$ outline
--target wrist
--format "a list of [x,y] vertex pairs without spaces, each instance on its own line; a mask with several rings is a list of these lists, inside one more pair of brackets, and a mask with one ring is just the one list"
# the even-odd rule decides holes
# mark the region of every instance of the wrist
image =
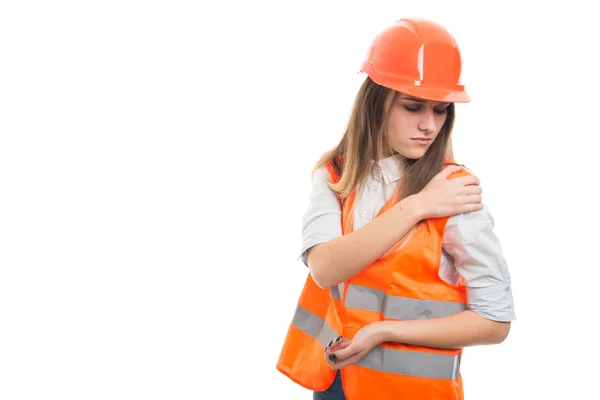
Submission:
[[395,324],[399,323],[399,321],[381,321],[377,323],[377,328],[376,339],[378,342],[378,344],[385,342],[389,342],[396,341],[394,332],[395,330]]
[[425,217],[425,214],[420,201],[417,194],[407,197],[399,202],[400,209],[401,209],[405,216],[414,226]]

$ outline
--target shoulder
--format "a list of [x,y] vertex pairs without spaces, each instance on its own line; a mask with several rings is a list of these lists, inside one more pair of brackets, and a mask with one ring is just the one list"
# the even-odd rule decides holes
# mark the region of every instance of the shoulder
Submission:
[[[481,210],[456,215],[449,217],[447,228],[451,229],[454,227],[460,228],[461,226],[476,225],[483,227],[494,228],[494,219],[489,206],[484,203]],[[454,164],[462,167],[461,170],[449,175],[448,179],[454,179],[467,176],[475,176],[474,172],[470,170],[465,166],[461,164]]]
[[469,176],[474,175],[473,172],[468,169],[465,165],[456,163],[448,163],[443,167],[446,168],[450,166],[458,166],[462,167],[462,169],[456,172],[455,172],[448,176],[449,179],[454,179],[460,177]]
[[326,182],[331,182],[332,180],[328,167],[325,165],[319,167],[315,170],[312,178],[313,182],[317,181]]
[[329,187],[332,182],[332,178],[326,166],[319,166],[314,172],[312,179],[310,194],[311,202],[314,204],[335,202],[337,205],[338,199],[334,191]]

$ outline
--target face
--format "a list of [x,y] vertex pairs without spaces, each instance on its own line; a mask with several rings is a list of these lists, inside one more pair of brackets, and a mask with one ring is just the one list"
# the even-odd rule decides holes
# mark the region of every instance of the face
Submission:
[[438,135],[447,118],[447,110],[450,103],[439,102],[421,99],[406,95],[402,93],[398,93],[395,97],[392,107],[387,129],[388,139],[392,148],[397,152],[410,159],[419,159],[424,155]]

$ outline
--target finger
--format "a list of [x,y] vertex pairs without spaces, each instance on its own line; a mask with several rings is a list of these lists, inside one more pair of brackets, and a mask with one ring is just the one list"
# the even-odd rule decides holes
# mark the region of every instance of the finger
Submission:
[[468,176],[464,176],[453,179],[453,182],[459,183],[459,184],[467,186],[468,185],[473,185],[477,186],[481,185],[479,180],[476,176],[472,175],[466,175]]
[[333,353],[346,348],[350,345],[350,341],[340,341],[339,343],[335,343],[331,346],[327,348],[326,349],[325,354],[328,359],[329,355]]
[[480,195],[469,195],[464,197],[464,203],[462,204],[481,204],[482,202],[482,196]]
[[466,195],[481,195],[483,190],[482,189],[480,186],[465,186],[463,192]]
[[335,364],[337,362],[333,361],[332,361],[326,358],[326,362],[327,364],[330,368],[335,370],[338,369]]
[[366,354],[366,351],[361,351],[343,360],[338,360],[333,363],[335,369],[341,369],[346,367],[357,363],[362,359],[363,359]]
[[464,169],[462,166],[452,165],[442,169],[436,176],[436,177],[445,179],[447,178],[454,173],[458,172]]
[[350,343],[349,341],[343,342],[345,341],[341,341],[339,344],[335,343],[332,344],[332,346],[326,348],[325,354],[324,355],[326,363],[333,369],[338,369],[337,364],[340,361],[336,359],[338,358],[336,357],[330,358],[331,352],[334,347],[335,346],[339,347],[339,349],[347,347]]
[[341,342],[343,342],[342,337],[343,336],[339,336],[331,340],[325,348],[325,350],[326,350],[336,345]]
[[482,203],[475,203],[473,204],[467,204],[463,205],[462,209],[462,213],[468,213],[482,210],[484,207]]
[[338,339],[336,338],[334,338],[332,339],[331,339],[325,347],[325,351],[326,350]]
[[357,353],[361,351],[363,346],[359,346],[354,342],[350,341],[349,344],[342,349],[338,350],[334,352],[331,352],[331,356],[336,357],[332,359],[342,360],[346,359]]

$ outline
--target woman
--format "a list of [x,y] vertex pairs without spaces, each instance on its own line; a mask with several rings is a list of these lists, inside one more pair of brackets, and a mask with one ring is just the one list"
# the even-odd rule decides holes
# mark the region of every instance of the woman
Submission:
[[361,70],[368,75],[357,96],[345,134],[337,146],[322,157],[315,167],[310,203],[304,219],[302,259],[310,270],[276,368],[295,382],[314,391],[313,398],[322,400],[405,399],[463,399],[462,379],[459,370],[462,347],[500,343],[507,337],[511,321],[515,319],[509,275],[499,242],[493,231],[493,218],[482,202],[479,180],[454,162],[450,138],[455,114],[454,103],[471,101],[460,80],[461,56],[453,37],[441,25],[422,19],[402,19],[380,33],[373,42]]

